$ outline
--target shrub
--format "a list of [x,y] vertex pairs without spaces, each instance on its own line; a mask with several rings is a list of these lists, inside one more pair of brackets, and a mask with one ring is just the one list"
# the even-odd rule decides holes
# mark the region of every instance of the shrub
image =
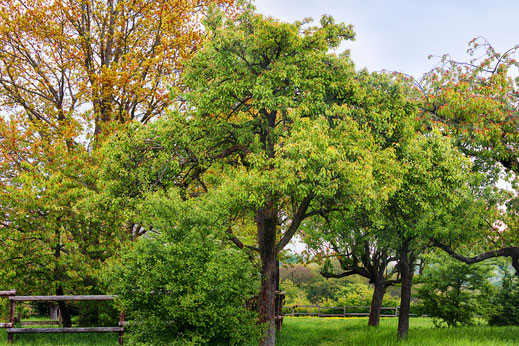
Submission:
[[488,323],[491,325],[502,326],[519,325],[519,280],[517,276],[513,276],[509,271],[506,271],[501,284],[496,294],[491,298],[491,302],[494,308],[494,310],[488,315]]
[[192,232],[181,240],[173,240],[164,235],[143,238],[136,242],[133,248],[122,254],[120,261],[112,261],[107,271],[106,277],[114,293],[118,295],[118,302],[127,315],[131,343],[162,344],[239,344],[260,336],[260,330],[256,322],[256,314],[245,308],[245,300],[253,296],[258,286],[256,271],[243,251],[224,246],[222,241],[210,235]]
[[493,267],[481,264],[468,265],[445,256],[432,257],[433,261],[424,271],[423,275],[417,278],[417,282],[423,285],[417,289],[417,297],[421,300],[418,312],[432,317],[435,325],[439,326],[445,323],[449,326],[466,325],[473,325],[476,312],[485,316],[489,308],[488,297],[492,287],[488,281]]

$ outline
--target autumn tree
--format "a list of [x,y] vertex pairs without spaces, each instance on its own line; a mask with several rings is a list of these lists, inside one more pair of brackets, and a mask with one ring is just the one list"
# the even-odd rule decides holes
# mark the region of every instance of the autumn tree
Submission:
[[[2,246],[2,284],[16,285],[20,292],[40,293],[81,291],[96,286],[90,269],[97,268],[127,236],[117,231],[123,226],[109,211],[109,202],[93,203],[93,197],[97,189],[97,167],[99,157],[94,149],[107,133],[131,120],[144,123],[164,112],[171,104],[168,87],[179,88],[178,78],[182,68],[182,60],[192,55],[205,37],[200,21],[209,6],[220,6],[230,13],[237,8],[231,1],[194,1],[58,0],[46,1],[0,0],[0,110],[4,115],[0,121],[1,185],[0,201],[2,220],[0,239]],[[64,312],[65,324],[69,321]]]
[[[424,76],[423,80],[417,81],[425,126],[429,126],[433,123],[440,123],[446,134],[454,138],[460,150],[474,159],[474,169],[486,174],[489,183],[496,183],[500,177],[512,181],[512,187],[516,192],[517,186],[519,134],[517,130],[519,98],[516,75],[518,63],[514,58],[517,46],[503,53],[498,52],[482,37],[470,41],[468,53],[475,58],[467,62],[454,61],[447,55],[443,57],[438,67]],[[519,276],[519,251],[517,233],[517,199],[510,195],[498,197],[500,205],[507,205],[506,210],[498,210],[487,219],[487,227],[472,231],[473,238],[464,238],[465,243],[472,243],[468,246],[454,239],[448,242],[436,241],[437,245],[458,259],[468,263],[476,263],[494,257],[509,257],[516,272]],[[479,249],[478,255],[472,251],[476,242]],[[495,203],[496,197],[490,197],[490,204]],[[505,174],[499,174],[503,168]]]

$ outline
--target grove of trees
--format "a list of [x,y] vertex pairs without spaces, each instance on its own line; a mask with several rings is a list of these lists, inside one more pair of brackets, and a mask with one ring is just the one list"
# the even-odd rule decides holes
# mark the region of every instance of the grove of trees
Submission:
[[[256,338],[261,345],[275,345],[275,297],[280,283],[279,261],[286,258],[288,244],[298,235],[306,245],[310,260],[322,264],[321,274],[328,279],[360,275],[373,285],[369,325],[377,327],[387,287],[398,286],[400,295],[399,340],[407,337],[414,282],[419,284],[417,296],[430,315],[449,325],[470,323],[474,314],[485,310],[492,324],[517,323],[517,310],[508,305],[518,299],[517,280],[510,274],[509,263],[519,276],[517,180],[518,166],[517,82],[509,74],[518,65],[509,51],[501,55],[480,38],[471,43],[472,52],[484,51],[485,58],[462,64],[443,58],[441,66],[414,81],[399,74],[359,72],[347,53],[334,53],[342,42],[355,38],[353,28],[324,15],[317,26],[307,19],[290,24],[257,14],[251,4],[231,1],[101,0],[0,1],[0,110],[4,115],[0,120],[0,285],[14,287],[23,294],[116,293],[118,307],[126,312],[134,342],[211,344],[222,343],[240,344]],[[504,274],[497,289],[487,279],[500,266]],[[59,303],[65,326],[72,325],[68,305]],[[492,267],[465,265],[505,256]],[[496,188],[498,180],[509,180],[512,192]],[[503,313],[482,309],[492,302]]]

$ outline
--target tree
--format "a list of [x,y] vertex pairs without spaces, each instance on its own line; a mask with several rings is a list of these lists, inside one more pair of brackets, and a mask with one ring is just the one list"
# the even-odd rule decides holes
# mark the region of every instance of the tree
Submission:
[[502,54],[498,52],[482,37],[472,40],[469,44],[468,54],[478,57],[466,62],[455,62],[447,54],[442,59],[438,67],[426,74],[418,83],[424,120],[428,124],[438,122],[454,137],[459,148],[466,154],[476,159],[476,168],[487,169],[499,162],[506,168],[518,173],[517,158],[517,117],[518,105],[517,82],[512,78],[513,72],[519,65],[513,57],[517,47],[511,49]]
[[450,327],[459,325],[472,325],[476,314],[486,316],[489,309],[490,298],[493,287],[488,280],[492,274],[492,266],[485,266],[479,265],[471,266],[453,259],[445,255],[428,256],[427,265],[422,273],[415,282],[420,284],[417,296],[420,300],[421,312],[433,318],[435,325],[439,326],[444,322]]
[[[338,258],[343,272],[335,273],[327,270],[327,266],[323,267],[322,275],[328,278],[338,278],[356,274],[367,278],[374,286],[368,325],[378,327],[383,298],[387,288],[399,282],[394,276],[395,268],[389,270],[390,263],[397,260],[396,253],[392,248],[393,244],[385,239],[383,230],[378,229],[381,223],[374,215],[379,214],[379,205],[372,203],[360,205],[356,205],[326,214],[321,214],[320,218],[316,218],[305,227],[305,240],[310,247],[318,252],[320,256],[333,256]],[[408,144],[407,142],[414,136],[415,126],[416,108],[410,97],[410,90],[389,76],[382,74],[369,74],[364,71],[359,74],[359,81],[369,92],[355,100],[356,104],[361,105],[361,111],[354,115],[355,120],[368,128],[379,145],[384,148],[396,148],[397,158]],[[405,171],[402,167],[400,175]]]
[[[172,114],[167,120],[149,125],[142,135],[142,148],[134,142],[134,135],[119,138],[129,149],[127,154],[118,154],[110,159],[107,174],[110,186],[123,199],[140,195],[142,186],[152,189],[167,189],[174,185],[183,189],[182,195],[187,201],[215,189],[229,196],[226,208],[233,208],[234,217],[221,222],[227,222],[229,239],[240,248],[254,251],[259,256],[262,279],[258,302],[260,321],[267,323],[269,331],[261,343],[274,345],[274,300],[277,278],[277,257],[297,231],[304,220],[328,208],[335,208],[337,198],[354,203],[385,197],[392,190],[394,165],[393,148],[382,149],[354,118],[354,114],[363,114],[363,104],[354,102],[370,92],[359,85],[353,65],[347,56],[330,55],[327,51],[353,35],[350,26],[335,23],[331,17],[323,16],[320,27],[307,26],[308,22],[284,23],[247,11],[231,21],[216,12],[205,22],[210,40],[186,66],[184,81],[189,91],[181,95],[184,102],[181,112]],[[236,219],[246,219],[255,224],[255,236],[252,244],[244,241],[236,224]],[[127,171],[126,167],[150,167],[143,176]]]
[[[514,58],[517,46],[503,53],[499,53],[483,38],[477,38],[469,43],[469,53],[478,57],[466,63],[453,61],[446,55],[438,68],[425,75],[419,84],[424,120],[427,125],[438,121],[446,133],[454,137],[459,148],[466,154],[471,156],[475,162],[475,169],[487,174],[488,182],[497,182],[502,167],[508,172],[507,176],[512,178],[514,190],[518,184],[514,177],[518,172],[518,140],[517,123],[518,103],[517,82],[512,76],[519,65]],[[487,221],[488,227],[472,231],[473,238],[464,240],[475,242],[481,249],[481,253],[475,256],[471,253],[463,252],[463,245],[455,241],[443,242],[436,240],[436,244],[454,257],[468,264],[475,263],[494,257],[510,257],[517,274],[519,276],[519,251],[517,235],[514,228],[517,222],[516,199],[511,196],[501,201],[507,205],[506,212],[495,213]],[[502,227],[497,227],[497,223],[501,223]]]
[[[0,110],[6,115],[0,119],[0,188],[0,206],[3,219],[0,240],[2,244],[2,277],[5,284],[16,284],[19,291],[61,294],[65,291],[83,291],[96,284],[92,270],[113,253],[114,248],[127,239],[123,232],[117,232],[122,226],[110,212],[106,200],[96,206],[92,202],[97,191],[97,166],[99,159],[95,149],[105,136],[115,128],[133,119],[146,122],[164,112],[172,102],[168,95],[167,86],[178,87],[178,77],[182,67],[181,60],[190,56],[205,37],[199,21],[210,5],[219,5],[231,12],[238,7],[229,1],[136,1],[118,0],[46,1],[2,0],[0,4],[0,39],[2,46],[0,57]],[[66,312],[62,310],[65,324],[69,324]]]
[[[396,253],[390,248],[378,243],[373,233],[368,226],[359,228],[358,225],[350,225],[348,221],[352,221],[353,217],[339,216],[333,214],[327,217],[329,219],[333,218],[333,221],[328,220],[327,225],[320,226],[315,224],[311,227],[318,227],[318,232],[325,232],[322,237],[311,241],[321,252],[323,247],[328,248],[330,254],[321,254],[321,256],[332,256],[338,258],[340,264],[341,272],[336,272],[331,266],[329,260],[324,263],[321,273],[326,278],[341,278],[353,275],[359,275],[368,279],[374,287],[368,321],[368,326],[378,326],[380,317],[383,299],[387,288],[401,281],[396,276],[396,267],[390,267],[391,263],[397,260]],[[308,231],[305,241],[309,241]]]
[[398,331],[398,339],[405,339],[408,333],[412,282],[418,257],[427,248],[432,246],[428,240],[432,235],[441,238],[448,235],[450,230],[467,219],[459,208],[471,197],[467,188],[470,176],[470,162],[450,143],[450,139],[443,136],[438,129],[426,134],[418,133],[399,150],[398,158],[404,169],[401,176],[402,182],[397,190],[389,196],[387,202],[381,204],[379,211],[373,218],[377,225],[373,233],[378,242],[383,241],[396,252],[397,263],[396,268],[400,274],[401,284],[401,298]]
[[[321,27],[302,27],[307,23],[299,22],[291,25],[250,13],[246,13],[233,22],[226,21],[224,25],[218,16],[207,24],[211,40],[190,62],[186,70],[185,83],[192,91],[185,95],[188,107],[194,111],[193,118],[198,127],[211,134],[209,148],[217,148],[219,153],[235,152],[227,160],[249,201],[245,208],[253,212],[257,230],[257,248],[261,261],[262,284],[259,294],[259,319],[269,324],[269,331],[262,344],[274,344],[274,299],[277,279],[276,266],[278,254],[288,243],[305,219],[326,209],[335,207],[335,199],[362,201],[379,193],[381,199],[391,190],[392,176],[392,149],[381,149],[354,119],[357,94],[367,93],[355,79],[355,73],[349,59],[328,54],[329,49],[335,47],[344,39],[351,39],[353,35],[351,28],[343,24],[335,24],[332,18],[326,16],[321,19]],[[381,175],[387,176],[387,186],[378,180]]]
[[3,46],[0,62],[0,87],[2,91],[1,105],[4,110],[20,114],[26,121],[40,125],[40,131],[53,131],[72,121],[93,123],[95,135],[99,134],[103,125],[115,120],[122,123],[134,119],[144,123],[163,112],[173,102],[167,96],[167,86],[177,86],[183,59],[191,55],[204,37],[199,20],[211,3],[231,7],[232,1],[184,1],[180,3],[166,0],[146,1],[112,0],[60,0],[44,1],[2,0],[0,4],[1,17],[0,26],[0,36]]

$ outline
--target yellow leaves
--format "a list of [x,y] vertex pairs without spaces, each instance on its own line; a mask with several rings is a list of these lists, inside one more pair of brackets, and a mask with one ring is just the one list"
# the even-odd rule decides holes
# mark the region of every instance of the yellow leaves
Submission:
[[[200,21],[210,4],[221,5],[230,11],[234,8],[233,1],[225,0],[192,1],[146,0],[122,0],[114,3],[101,0],[34,0],[30,1],[10,0],[0,0],[0,40],[4,45],[4,52],[0,56],[0,74],[9,78],[0,88],[3,94],[9,96],[0,100],[0,107],[14,106],[18,112],[29,113],[28,118],[53,123],[64,109],[68,110],[74,118],[89,122],[94,117],[96,133],[101,127],[98,122],[135,120],[146,122],[152,117],[162,113],[172,101],[156,91],[177,83],[178,73],[183,68],[180,60],[190,56],[203,38]],[[99,116],[92,117],[92,108]]]

